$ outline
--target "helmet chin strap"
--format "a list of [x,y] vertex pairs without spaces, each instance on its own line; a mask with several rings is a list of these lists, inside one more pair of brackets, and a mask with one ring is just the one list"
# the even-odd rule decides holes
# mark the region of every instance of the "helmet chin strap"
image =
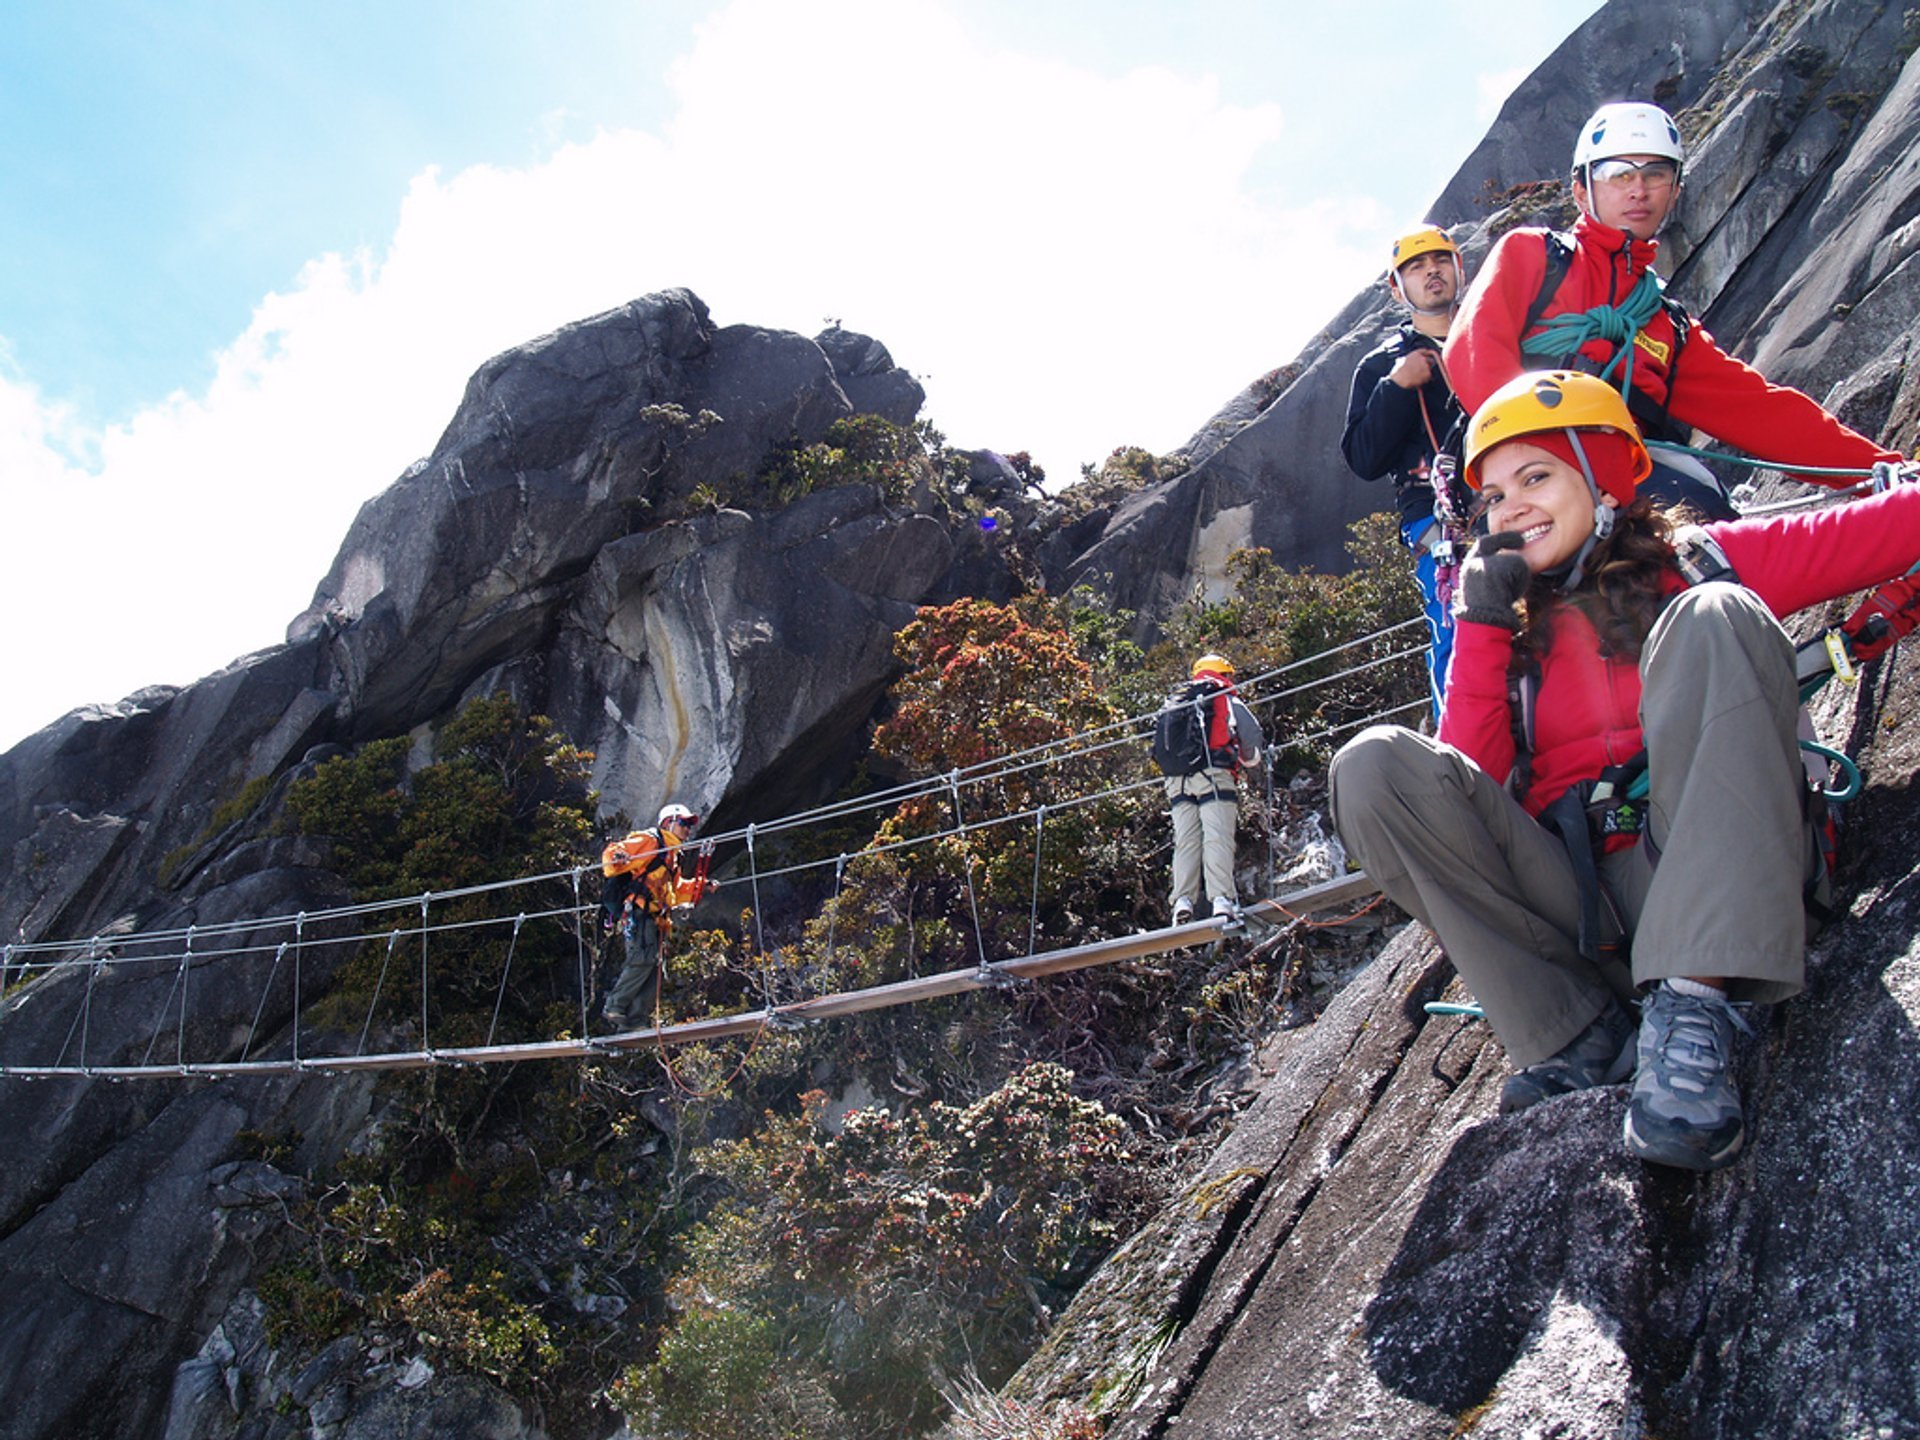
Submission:
[[1612,534],[1615,518],[1615,508],[1605,505],[1589,459],[1576,430],[1569,428],[1564,431],[1594,503],[1594,522],[1592,530],[1576,553],[1570,571],[1559,587],[1563,593],[1569,593],[1578,588],[1585,577],[1586,564],[1596,546]]

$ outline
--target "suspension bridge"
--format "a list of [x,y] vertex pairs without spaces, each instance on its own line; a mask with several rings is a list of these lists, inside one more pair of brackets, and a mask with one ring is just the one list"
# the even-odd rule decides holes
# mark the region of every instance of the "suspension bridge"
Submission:
[[[1358,872],[1249,904],[1238,916],[1212,918],[1050,950],[1038,949],[1041,862],[1048,819],[1161,785],[1144,760],[1152,711],[942,774],[705,838],[740,847],[745,872],[720,883],[750,891],[758,952],[769,953],[760,922],[760,883],[832,866],[836,901],[850,862],[1002,827],[1033,827],[1033,893],[1025,953],[992,960],[987,955],[969,870],[966,888],[977,952],[976,964],[935,974],[607,1035],[591,1034],[593,904],[580,893],[593,865],[476,886],[285,915],[0,947],[0,1012],[15,1040],[29,1007],[51,1011],[30,1032],[53,1055],[27,1059],[16,1043],[0,1047],[0,1078],[210,1079],[320,1072],[396,1071],[600,1057],[749,1036],[1192,948],[1248,927],[1311,923],[1304,918],[1378,893]],[[434,1045],[431,1018],[434,937],[477,930],[507,936],[491,1027],[480,1044]],[[575,951],[578,1026],[541,1040],[502,1040],[497,1032],[516,954],[527,927],[558,927]],[[1322,687],[1423,656],[1424,620],[1416,617],[1246,680],[1247,702],[1258,712]],[[758,852],[765,841],[934,797],[951,806],[952,824],[934,833],[870,845],[853,854],[760,869]],[[1104,757],[1128,747],[1137,752],[1134,778],[1022,809],[967,818],[966,792],[1025,773]],[[334,969],[350,954],[385,941],[385,960],[357,1043],[342,1049],[338,1029],[303,1025],[313,968]],[[373,1048],[374,1010],[404,943],[421,988],[416,1043],[403,1050]],[[195,1014],[194,997],[212,988],[211,968],[263,967],[258,1000],[243,1033],[234,1014]],[[168,982],[139,1059],[131,1055],[129,1018],[102,1000],[129,976]],[[1425,696],[1322,730],[1275,739],[1270,750],[1315,744],[1426,709]],[[1743,511],[1751,514],[1843,500],[1863,485]],[[433,912],[485,898],[492,915],[435,921]],[[513,909],[516,891],[552,898],[557,889],[569,902]],[[1297,672],[1334,660],[1340,669],[1291,684]],[[830,961],[837,941],[830,923],[825,950]],[[1274,889],[1271,838],[1266,889]]]
[[[836,900],[851,862],[994,830],[1030,832],[1034,853],[1033,890],[1024,953],[989,958],[968,874],[965,888],[978,960],[965,968],[607,1035],[592,1035],[589,1010],[597,944],[596,901],[581,893],[597,864],[470,887],[297,913],[0,947],[1,1004],[17,1039],[28,1006],[51,1012],[32,1030],[50,1054],[28,1060],[12,1044],[0,1053],[0,1078],[35,1080],[77,1076],[121,1080],[393,1071],[584,1058],[659,1050],[794,1027],[1211,944],[1228,933],[1292,923],[1374,891],[1364,876],[1350,876],[1247,905],[1240,913],[1048,950],[1038,947],[1040,879],[1047,824],[1072,811],[1161,786],[1145,758],[1153,711],[941,774],[705,838],[739,847],[735,874],[719,883],[749,899],[758,952],[769,953],[760,922],[762,883],[831,868]],[[499,1038],[501,1010],[522,936],[540,926],[559,928],[575,952],[578,1029],[532,1041]],[[483,1044],[434,1044],[430,1008],[436,939],[479,931],[506,941],[492,1023]],[[1251,678],[1245,683],[1255,712],[1398,662],[1417,663],[1424,650],[1424,622],[1416,617]],[[762,868],[759,855],[769,841],[924,798],[947,802],[953,822],[932,833],[872,844],[852,854]],[[310,979],[364,948],[385,951],[373,998],[355,1044],[341,1045],[339,1032],[302,1021],[325,986]],[[1139,776],[1003,813],[968,816],[967,795],[985,785],[1075,761],[1084,775],[1124,766],[1130,749]],[[379,994],[405,965],[421,994],[410,1049],[372,1045]],[[110,1009],[105,998],[136,976],[151,996],[167,988],[130,1051],[124,1002]],[[1319,731],[1285,737],[1278,746],[1312,744],[1426,708],[1422,698]],[[259,995],[243,1034],[233,1017],[231,993],[244,966]],[[213,1018],[202,998],[217,985],[227,991],[226,1014]],[[1345,658],[1333,672],[1288,685],[1300,670]],[[513,907],[531,892],[550,902],[524,911]],[[830,960],[837,940],[830,922],[825,949]],[[467,918],[477,900],[494,913]]]

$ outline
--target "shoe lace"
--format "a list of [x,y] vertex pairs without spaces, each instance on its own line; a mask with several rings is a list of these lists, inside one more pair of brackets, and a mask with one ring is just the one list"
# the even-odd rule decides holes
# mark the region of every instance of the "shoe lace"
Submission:
[[1671,1087],[1699,1093],[1705,1091],[1727,1068],[1733,1028],[1751,1037],[1754,1031],[1740,1009],[1720,994],[1711,998],[1683,995],[1662,987],[1651,1002],[1657,1014],[1658,1061],[1668,1074]]

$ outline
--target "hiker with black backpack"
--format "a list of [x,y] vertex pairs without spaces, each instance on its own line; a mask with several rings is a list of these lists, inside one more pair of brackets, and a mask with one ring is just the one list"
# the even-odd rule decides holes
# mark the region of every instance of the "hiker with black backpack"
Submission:
[[1204,880],[1214,917],[1230,917],[1239,914],[1234,872],[1240,770],[1258,763],[1265,738],[1257,720],[1235,691],[1233,666],[1224,656],[1209,653],[1192,662],[1190,682],[1170,694],[1156,718],[1151,756],[1164,774],[1173,827],[1171,912],[1173,925],[1190,922]]
[[1341,450],[1350,469],[1363,481],[1392,480],[1402,539],[1413,557],[1429,631],[1428,660],[1430,697],[1437,721],[1451,646],[1450,585],[1465,533],[1454,534],[1452,494],[1436,497],[1436,486],[1450,485],[1447,469],[1434,463],[1462,417],[1441,364],[1441,349],[1466,284],[1459,249],[1445,231],[1427,224],[1398,237],[1390,248],[1386,285],[1392,297],[1406,308],[1407,318],[1360,360],[1353,376]]
[[[1490,531],[1470,552],[1459,578],[1454,659],[1438,739],[1395,726],[1373,726],[1340,750],[1331,769],[1331,808],[1341,840],[1387,896],[1434,931],[1518,1068],[1502,1089],[1503,1112],[1634,1076],[1623,1132],[1628,1152],[1652,1163],[1707,1171],[1730,1162],[1746,1139],[1741,1099],[1729,1068],[1734,1032],[1751,1030],[1738,1004],[1782,1001],[1802,988],[1807,918],[1802,886],[1819,872],[1796,733],[1799,701],[1794,648],[1776,618],[1904,573],[1920,559],[1920,487],[1906,468],[1880,494],[1826,509],[1708,524],[1679,540],[1690,548],[1710,541],[1727,577],[1689,584],[1672,526],[1643,490],[1652,464],[1620,393],[1594,376],[1558,372],[1517,376],[1476,411],[1466,432],[1463,477],[1479,495]],[[1637,771],[1648,787],[1641,799],[1628,783]]]
[[[1571,234],[1526,227],[1509,230],[1494,244],[1456,316],[1443,352],[1446,370],[1462,406],[1471,414],[1508,381],[1526,371],[1568,369],[1597,374],[1625,395],[1644,439],[1688,443],[1695,428],[1792,473],[1795,466],[1862,469],[1901,458],[1848,428],[1799,390],[1776,385],[1729,354],[1666,293],[1654,268],[1659,235],[1679,204],[1685,147],[1669,114],[1654,104],[1605,104],[1581,127],[1570,172],[1572,193],[1581,213]],[[1703,519],[1730,519],[1735,514],[1717,478],[1693,458],[1661,449],[1645,492],[1666,504],[1686,503]],[[1808,475],[1798,477],[1841,488],[1853,477]]]

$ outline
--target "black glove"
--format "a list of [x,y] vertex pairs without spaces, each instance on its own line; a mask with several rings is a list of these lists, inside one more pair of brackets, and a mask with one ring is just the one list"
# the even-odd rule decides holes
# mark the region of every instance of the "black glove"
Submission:
[[1456,619],[1501,626],[1517,633],[1520,623],[1513,607],[1526,593],[1533,574],[1518,551],[1524,542],[1519,532],[1508,531],[1484,536],[1476,542],[1462,565],[1455,592],[1454,613]]

